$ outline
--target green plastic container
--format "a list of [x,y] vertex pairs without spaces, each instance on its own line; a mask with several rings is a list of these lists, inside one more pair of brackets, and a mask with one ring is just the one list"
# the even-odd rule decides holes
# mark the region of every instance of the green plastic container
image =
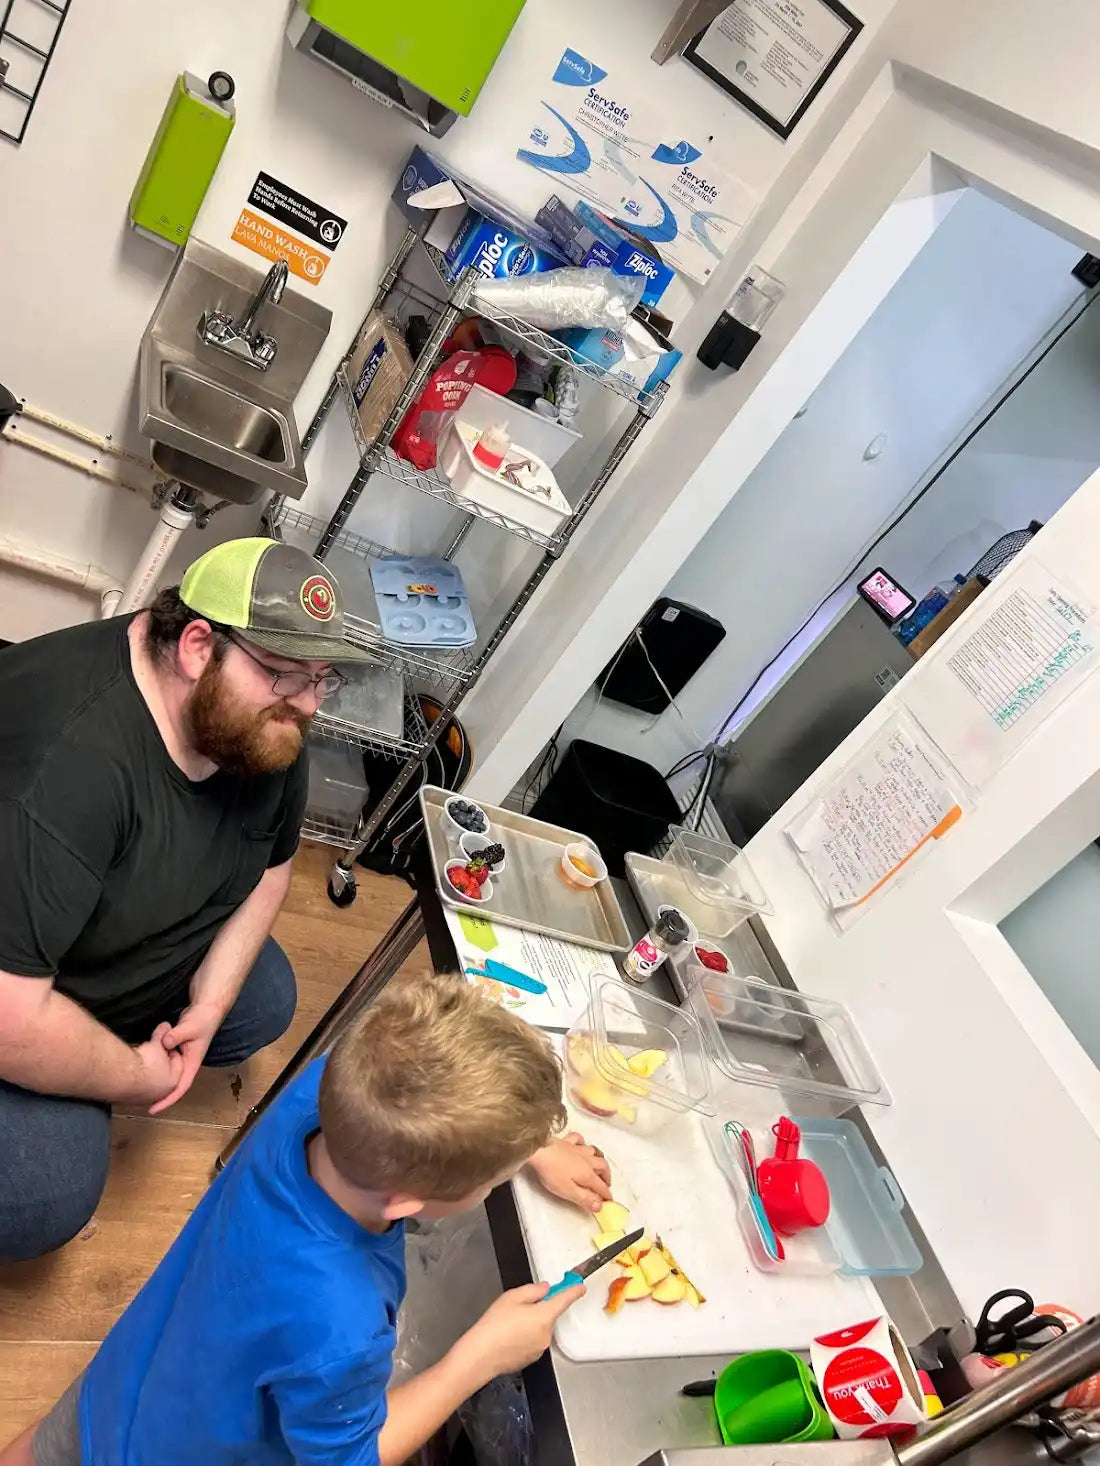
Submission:
[[795,1354],[782,1350],[766,1350],[743,1355],[726,1367],[716,1381],[714,1404],[719,1428],[725,1445],[799,1443],[833,1439],[833,1426],[817,1395],[808,1366]]

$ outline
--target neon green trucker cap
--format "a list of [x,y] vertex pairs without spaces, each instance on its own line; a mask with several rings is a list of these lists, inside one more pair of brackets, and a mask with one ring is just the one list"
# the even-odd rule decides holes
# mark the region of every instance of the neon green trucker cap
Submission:
[[290,659],[338,662],[376,662],[376,656],[346,639],[343,633],[343,612],[338,584],[330,572],[303,550],[267,538],[253,537],[230,540],[209,550],[187,569],[178,592],[183,603],[203,618],[239,630],[247,642]]

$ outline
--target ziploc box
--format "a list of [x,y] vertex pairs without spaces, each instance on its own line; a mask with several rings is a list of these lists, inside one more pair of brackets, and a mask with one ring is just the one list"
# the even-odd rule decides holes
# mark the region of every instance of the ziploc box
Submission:
[[488,278],[527,275],[564,267],[568,262],[555,250],[552,239],[541,227],[514,211],[508,204],[468,180],[421,146],[414,148],[392,196],[400,211],[426,242],[442,252],[452,280],[472,265]]
[[616,273],[627,275],[641,275],[647,282],[643,292],[642,303],[651,306],[656,306],[676,276],[675,271],[642,250],[637,243],[584,200],[579,200],[574,211],[580,224],[617,253]]
[[572,263],[585,268],[606,267],[623,276],[641,276],[645,282],[641,302],[654,308],[658,304],[675,275],[673,271],[644,251],[631,239],[582,201],[572,209],[554,194],[536,215],[536,222],[546,228],[555,243]]

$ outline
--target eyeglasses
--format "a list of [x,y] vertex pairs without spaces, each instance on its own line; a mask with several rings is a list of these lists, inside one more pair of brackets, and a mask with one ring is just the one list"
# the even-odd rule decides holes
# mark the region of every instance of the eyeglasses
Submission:
[[272,692],[288,697],[300,695],[312,686],[322,700],[335,694],[347,684],[347,680],[339,671],[331,670],[315,676],[304,670],[279,670],[272,667],[254,654],[244,642],[231,635],[227,638],[257,665],[272,677]]

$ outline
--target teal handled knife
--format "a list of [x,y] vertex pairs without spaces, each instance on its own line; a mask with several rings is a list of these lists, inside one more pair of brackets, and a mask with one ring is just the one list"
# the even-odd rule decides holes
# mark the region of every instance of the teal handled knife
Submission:
[[559,1282],[550,1288],[543,1301],[583,1282],[590,1276],[643,1238],[645,1230],[642,1226],[613,1244],[590,1256],[567,1271]]

